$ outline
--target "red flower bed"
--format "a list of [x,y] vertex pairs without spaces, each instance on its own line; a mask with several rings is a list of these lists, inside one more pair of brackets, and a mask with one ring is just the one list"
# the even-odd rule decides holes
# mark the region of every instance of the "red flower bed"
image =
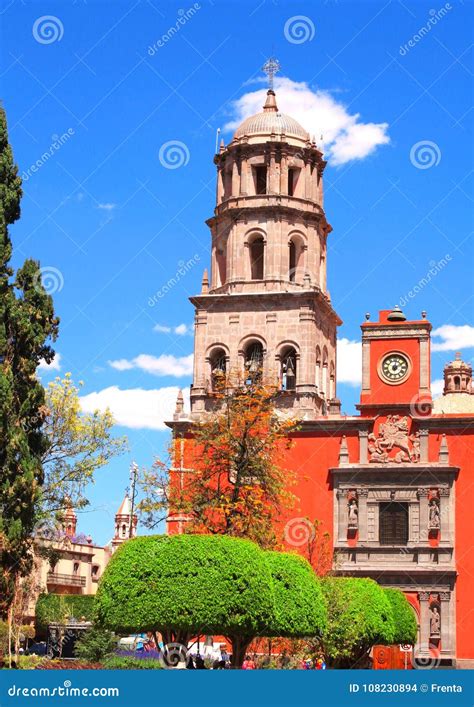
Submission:
[[94,670],[98,670],[103,669],[103,665],[99,663],[93,663],[77,660],[49,660],[41,663],[34,669],[39,670],[83,670],[87,669]]

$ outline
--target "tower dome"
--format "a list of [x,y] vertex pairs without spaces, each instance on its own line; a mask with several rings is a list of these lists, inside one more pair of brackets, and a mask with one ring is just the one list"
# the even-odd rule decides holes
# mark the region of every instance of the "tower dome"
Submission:
[[310,137],[308,132],[292,117],[282,113],[278,109],[275,92],[270,88],[267,92],[267,97],[262,112],[256,114],[244,120],[236,130],[233,139],[239,141],[245,139],[249,142],[261,141],[271,136],[273,141],[279,141],[284,140],[290,142],[294,139],[305,144],[310,142]]

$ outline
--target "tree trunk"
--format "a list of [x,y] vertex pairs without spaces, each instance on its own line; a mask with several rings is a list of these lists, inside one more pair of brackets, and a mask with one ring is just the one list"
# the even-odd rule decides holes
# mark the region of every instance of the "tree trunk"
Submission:
[[230,636],[229,639],[232,644],[232,650],[231,669],[240,669],[245,658],[246,653],[248,648],[250,644],[254,637],[242,636]]
[[8,610],[8,657],[9,667],[11,670],[12,664],[12,638],[13,608],[13,604],[10,604]]

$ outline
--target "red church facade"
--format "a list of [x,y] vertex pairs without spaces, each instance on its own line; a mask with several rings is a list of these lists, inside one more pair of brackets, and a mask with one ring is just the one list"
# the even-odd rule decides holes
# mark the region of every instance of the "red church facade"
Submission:
[[[274,92],[269,89],[263,112],[247,119],[215,157],[217,169],[217,204],[209,224],[212,241],[211,274],[204,273],[201,293],[190,299],[195,308],[195,352],[190,414],[185,413],[180,396],[172,425],[176,437],[186,433],[189,424],[212,410],[214,373],[249,372],[255,367],[280,387],[279,413],[301,421],[285,464],[296,474],[298,506],[284,521],[288,545],[301,548],[300,539],[310,527],[305,519],[318,520],[331,535],[334,572],[374,578],[382,585],[399,587],[406,593],[418,618],[419,632],[416,653],[419,658],[461,667],[474,666],[474,613],[471,598],[474,576],[473,515],[470,511],[474,410],[470,367],[458,358],[446,367],[444,398],[433,403],[430,390],[430,324],[423,313],[420,320],[408,321],[399,309],[381,311],[376,322],[367,318],[362,325],[362,382],[358,415],[342,416],[336,393],[336,327],[342,322],[333,310],[326,282],[326,242],[331,230],[323,206],[323,175],[326,163],[316,143],[294,119],[279,112]],[[181,532],[185,518],[169,515],[168,532]]]

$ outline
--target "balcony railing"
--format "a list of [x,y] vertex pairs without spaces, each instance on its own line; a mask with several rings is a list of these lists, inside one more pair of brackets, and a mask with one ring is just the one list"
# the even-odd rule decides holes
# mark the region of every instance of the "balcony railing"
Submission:
[[48,584],[64,586],[77,586],[84,587],[86,584],[86,578],[78,575],[57,573],[51,572],[47,574],[47,582]]

